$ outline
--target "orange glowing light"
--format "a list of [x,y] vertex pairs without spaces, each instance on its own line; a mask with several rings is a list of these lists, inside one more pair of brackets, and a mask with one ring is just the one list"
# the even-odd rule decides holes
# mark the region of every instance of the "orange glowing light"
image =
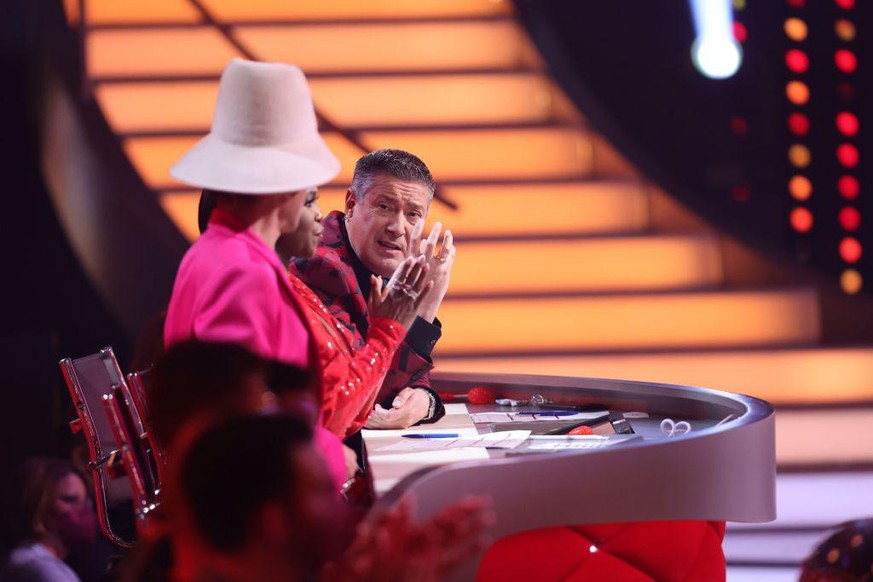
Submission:
[[791,164],[798,168],[807,168],[811,162],[811,154],[809,148],[801,144],[794,144],[789,148],[788,157]]
[[788,188],[790,193],[793,198],[799,201],[803,201],[807,200],[811,197],[813,188],[810,180],[806,176],[796,175],[789,180]]
[[810,100],[810,92],[808,86],[803,82],[794,80],[789,82],[786,86],[786,95],[790,102],[796,105],[805,105]]
[[847,42],[850,42],[855,39],[856,31],[854,24],[850,21],[846,19],[840,19],[835,22],[834,29],[835,33],[840,40]]
[[791,227],[797,232],[802,233],[806,233],[810,231],[813,225],[813,215],[808,209],[801,207],[796,207],[790,212],[789,220]]
[[805,22],[799,18],[794,17],[786,20],[784,24],[784,30],[786,35],[793,41],[800,42],[804,41],[807,37],[808,33],[808,28]]
[[840,281],[841,287],[846,294],[856,294],[863,288],[863,277],[854,269],[847,269],[841,274]]
[[847,263],[856,263],[862,257],[862,245],[855,237],[844,237],[839,245],[839,254],[842,260]]

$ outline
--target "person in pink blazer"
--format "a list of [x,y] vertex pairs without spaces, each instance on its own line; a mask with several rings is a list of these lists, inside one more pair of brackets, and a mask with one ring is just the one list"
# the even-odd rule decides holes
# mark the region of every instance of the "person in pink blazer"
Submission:
[[[205,233],[192,245],[179,266],[163,329],[166,348],[190,339],[236,343],[262,357],[310,369],[318,366],[306,321],[302,316],[301,305],[274,250],[279,236],[297,229],[307,192],[335,178],[341,166],[319,135],[308,85],[301,70],[291,65],[255,62],[233,59],[222,74],[211,132],[180,159],[170,172],[175,179],[213,192],[218,203]],[[346,455],[341,443],[335,436],[322,429],[316,431],[315,439],[339,487],[348,477]]]

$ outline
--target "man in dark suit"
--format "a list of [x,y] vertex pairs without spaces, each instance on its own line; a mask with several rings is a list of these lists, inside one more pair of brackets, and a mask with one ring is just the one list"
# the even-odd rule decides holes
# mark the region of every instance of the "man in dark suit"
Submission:
[[437,312],[447,290],[455,253],[451,232],[447,230],[440,236],[441,224],[435,224],[429,236],[422,240],[424,224],[434,190],[433,178],[426,165],[416,156],[400,150],[385,149],[369,153],[357,161],[352,184],[346,194],[345,212],[333,211],[324,220],[324,237],[314,258],[294,260],[291,270],[316,292],[335,317],[353,332],[360,347],[365,341],[368,328],[367,299],[370,293],[370,274],[388,278],[405,257],[422,253],[427,257],[433,289],[424,300],[403,344],[398,350],[382,386],[374,409],[367,424],[367,428],[404,428],[420,422],[433,422],[443,416],[444,410],[438,394],[430,387],[429,371],[433,368],[431,353],[441,333]]

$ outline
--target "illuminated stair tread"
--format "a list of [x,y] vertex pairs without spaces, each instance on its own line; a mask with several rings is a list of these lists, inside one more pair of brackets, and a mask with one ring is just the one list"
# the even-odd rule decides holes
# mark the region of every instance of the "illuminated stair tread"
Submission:
[[436,367],[438,371],[535,374],[611,378],[694,386],[738,392],[767,400],[775,404],[794,403],[850,402],[873,399],[873,347],[765,349],[702,351],[676,351],[659,353],[583,354],[552,356],[521,356],[480,358],[470,357],[452,358],[439,356],[443,345],[440,341],[435,352]]
[[711,287],[722,283],[721,262],[717,240],[710,236],[684,236],[678,235],[557,240],[531,240],[461,243],[452,273],[450,294],[530,292],[668,290]]
[[511,11],[511,4],[506,1],[466,0],[416,0],[412,2],[405,0],[381,0],[377,2],[362,2],[358,0],[332,0],[328,2],[290,2],[286,0],[260,0],[256,2],[241,2],[237,0],[203,0],[204,5],[210,9],[215,16],[223,20],[270,20],[293,19],[309,20],[368,19],[378,18],[393,19],[439,17],[482,17],[507,14]]
[[[544,123],[553,119],[553,89],[549,81],[532,72],[511,74],[418,76],[346,78],[322,78],[309,80],[313,96],[321,112],[334,122],[344,127],[378,127],[435,125]],[[102,110],[117,133],[159,129],[163,131],[184,130],[201,130],[210,126],[219,84],[217,80],[213,81],[128,83],[103,84],[95,90]]]
[[[260,60],[294,63],[308,73],[357,70],[396,72],[400,71],[510,69],[532,66],[536,61],[526,37],[514,22],[468,22],[311,26],[242,26],[232,28],[237,39]],[[97,78],[108,76],[142,76],[196,74],[220,74],[228,59],[236,53],[231,45],[213,26],[188,29],[95,30],[88,35],[89,74]]]
[[[616,181],[593,181],[577,183],[484,185],[469,186],[451,185],[443,190],[460,207],[458,212],[439,204],[432,204],[428,217],[429,225],[439,220],[458,237],[508,235],[636,233],[644,231],[648,225],[648,207],[644,188],[640,183]],[[182,232],[191,240],[196,237],[196,212],[199,196],[199,192],[174,192],[161,194],[161,203]],[[344,209],[345,187],[320,187],[319,205],[323,213]]]
[[[497,177],[512,178],[576,179],[591,175],[627,176],[625,168],[613,166],[607,157],[601,158],[596,153],[603,143],[578,128],[553,128],[394,131],[369,131],[361,133],[361,139],[372,148],[391,147],[407,150],[426,160],[433,174],[443,179],[485,179]],[[124,140],[124,148],[146,183],[155,189],[173,183],[168,172],[173,163],[200,138],[194,137],[137,137]],[[349,182],[360,151],[338,135],[325,133],[326,141],[343,164],[338,181]]]
[[699,347],[743,347],[791,344],[810,344],[818,340],[820,328],[817,292],[811,289],[790,289],[699,293],[607,295],[602,296],[468,299],[448,299],[442,303],[439,315],[444,331],[438,348],[442,354],[471,354],[501,351],[528,352],[532,350],[600,350],[661,349]]

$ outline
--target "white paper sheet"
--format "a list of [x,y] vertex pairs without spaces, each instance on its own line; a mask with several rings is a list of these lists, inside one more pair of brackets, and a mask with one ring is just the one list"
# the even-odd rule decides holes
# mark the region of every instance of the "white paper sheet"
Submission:
[[560,416],[548,413],[550,411],[543,411],[542,414],[521,414],[517,412],[494,412],[476,413],[469,415],[474,423],[501,423],[524,422],[549,421],[569,421],[567,422],[593,419],[607,416],[607,412],[580,412],[572,415]]
[[530,431],[503,431],[473,436],[460,436],[456,438],[406,438],[401,441],[380,448],[375,451],[380,454],[398,452],[408,453],[413,452],[432,451],[465,448],[485,448],[512,449],[521,445],[530,436]]

